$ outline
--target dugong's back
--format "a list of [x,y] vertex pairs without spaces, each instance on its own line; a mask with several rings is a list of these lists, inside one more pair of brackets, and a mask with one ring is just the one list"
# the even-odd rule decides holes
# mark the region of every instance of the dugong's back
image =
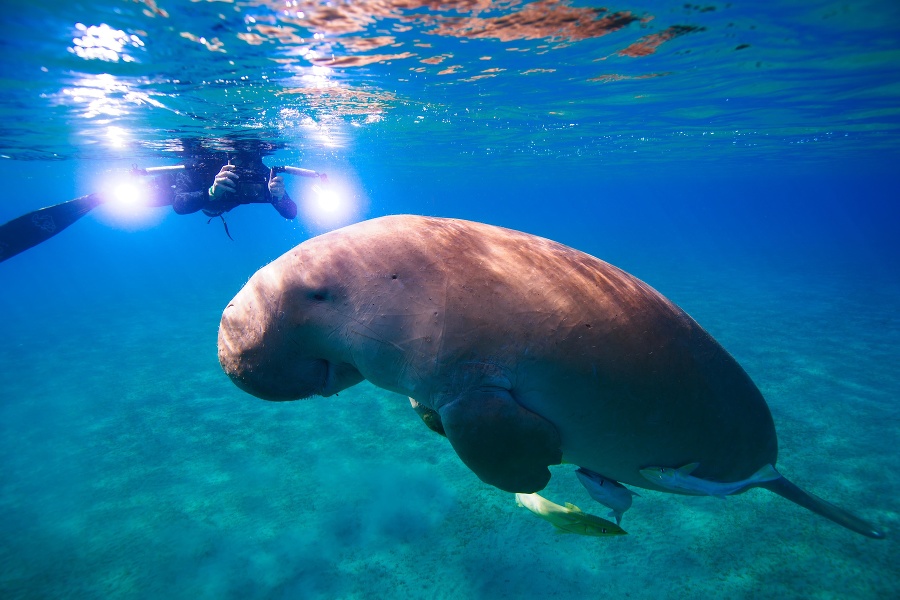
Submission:
[[[515,401],[553,423],[560,432],[565,460],[620,481],[644,487],[653,487],[637,471],[648,466],[679,466],[698,461],[697,477],[720,481],[742,481],[766,464],[776,464],[777,443],[771,415],[758,389],[732,357],[683,311],[641,281],[596,258],[554,242],[528,234],[472,222],[412,216],[391,216],[360,223],[302,243],[305,262],[313,268],[340,269],[350,287],[367,289],[359,297],[378,298],[384,310],[407,311],[405,331],[392,345],[406,348],[408,369],[427,379],[428,398],[415,398],[428,406],[463,385],[474,367],[508,382]],[[381,274],[389,274],[400,284],[388,289]]]

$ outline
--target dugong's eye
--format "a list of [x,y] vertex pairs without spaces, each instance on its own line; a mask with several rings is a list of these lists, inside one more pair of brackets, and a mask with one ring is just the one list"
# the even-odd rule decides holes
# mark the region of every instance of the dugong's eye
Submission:
[[318,292],[313,292],[310,296],[311,299],[315,301],[320,301],[318,302],[324,301],[328,298],[326,293],[321,291],[316,291]]

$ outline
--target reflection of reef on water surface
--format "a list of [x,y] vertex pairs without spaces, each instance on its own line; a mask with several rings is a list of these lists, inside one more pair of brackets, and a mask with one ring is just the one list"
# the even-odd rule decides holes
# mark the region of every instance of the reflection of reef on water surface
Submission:
[[[539,0],[535,2],[476,0],[437,2],[430,0],[379,0],[336,6],[315,1],[290,2],[290,9],[284,10],[284,2],[269,0],[254,4],[258,8],[266,7],[270,10],[265,16],[247,16],[248,32],[238,34],[239,38],[251,44],[275,43],[283,46],[308,44],[309,51],[306,57],[313,64],[338,68],[353,67],[416,58],[421,64],[432,65],[443,61],[443,55],[423,55],[420,49],[433,46],[409,36],[422,35],[466,39],[493,40],[501,42],[541,41],[546,43],[532,49],[539,54],[566,47],[576,42],[598,38],[620,31],[633,24],[646,27],[655,17],[625,10],[613,11],[599,7],[576,7],[564,0]],[[640,57],[652,54],[666,41],[705,28],[688,25],[674,25],[665,30],[622,45],[614,54],[625,57]],[[369,51],[388,47],[406,51],[364,54]],[[529,51],[533,48],[504,48],[506,50]],[[359,35],[371,31],[371,36]]]

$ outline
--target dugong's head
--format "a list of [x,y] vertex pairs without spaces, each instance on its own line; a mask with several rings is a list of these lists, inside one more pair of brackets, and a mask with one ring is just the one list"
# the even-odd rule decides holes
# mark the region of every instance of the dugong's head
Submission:
[[339,308],[340,272],[323,264],[321,258],[306,256],[298,247],[257,272],[226,307],[221,318],[218,339],[218,353],[220,364],[235,384],[243,390],[263,399],[276,401],[301,399],[315,395],[330,396],[361,381],[363,377],[351,363],[345,337],[346,319]]

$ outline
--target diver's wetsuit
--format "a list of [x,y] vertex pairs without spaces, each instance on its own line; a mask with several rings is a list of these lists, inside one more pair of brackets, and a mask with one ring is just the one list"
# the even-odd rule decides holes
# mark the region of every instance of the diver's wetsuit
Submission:
[[223,198],[214,201],[210,199],[208,192],[209,186],[214,180],[222,165],[211,161],[197,163],[175,174],[174,197],[171,203],[174,211],[179,214],[187,214],[201,210],[209,216],[218,216],[242,204],[263,203],[271,204],[285,219],[294,219],[297,214],[297,207],[287,193],[278,201],[274,200],[268,189],[269,169],[260,161],[253,167],[239,167],[235,170],[240,176],[236,192],[225,194]]

